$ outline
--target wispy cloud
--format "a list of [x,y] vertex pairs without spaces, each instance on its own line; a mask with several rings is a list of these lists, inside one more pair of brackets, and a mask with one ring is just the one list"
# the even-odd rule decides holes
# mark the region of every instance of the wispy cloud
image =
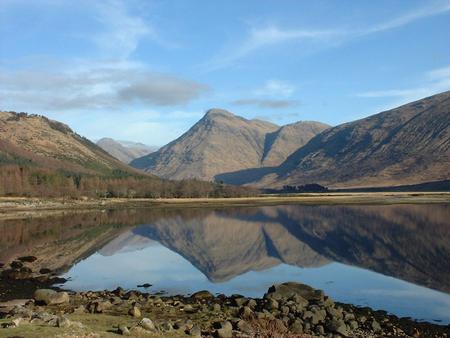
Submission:
[[281,109],[286,108],[294,107],[299,105],[299,102],[295,100],[286,100],[266,99],[240,99],[230,102],[235,105],[242,106],[255,106],[259,108]]
[[123,2],[116,0],[100,1],[96,5],[96,17],[103,28],[101,32],[95,33],[91,37],[101,50],[113,57],[127,58],[135,51],[141,39],[148,37],[154,40],[158,38],[154,29],[139,16],[130,14],[127,8]]
[[421,85],[409,88],[393,89],[368,91],[356,94],[357,97],[370,98],[395,98],[396,102],[392,105],[397,105],[409,102],[445,91],[450,90],[450,67],[445,67],[432,70],[425,73],[421,82]]
[[210,71],[220,69],[231,65],[252,53],[267,48],[285,43],[302,42],[313,42],[321,45],[325,47],[332,47],[353,39],[387,31],[410,24],[418,20],[449,12],[450,10],[450,1],[445,0],[432,3],[424,7],[415,9],[405,13],[393,19],[363,28],[356,27],[351,29],[345,28],[321,29],[295,28],[283,28],[276,25],[271,25],[259,27],[250,27],[246,39],[237,46],[231,47],[229,46],[210,62],[205,65],[205,68]]
[[274,79],[266,81],[262,87],[258,88],[254,91],[255,94],[261,96],[284,97],[291,97],[295,90],[295,86],[288,82]]

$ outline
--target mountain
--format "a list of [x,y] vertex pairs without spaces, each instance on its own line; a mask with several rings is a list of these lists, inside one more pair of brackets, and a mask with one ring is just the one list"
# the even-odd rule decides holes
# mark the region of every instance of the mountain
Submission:
[[324,130],[331,126],[319,122],[311,121],[301,121],[283,126],[276,131],[267,135],[266,137],[265,152],[262,158],[262,166],[276,166],[282,163],[291,154],[299,148],[304,145],[312,138]]
[[163,180],[150,174],[139,171],[123,163],[109,154],[101,148],[87,139],[77,134],[65,124],[37,115],[29,115],[25,113],[5,112],[0,112],[0,196],[28,196],[51,197],[71,196],[112,197],[185,197],[226,196],[246,194],[242,188],[233,187],[205,182],[178,182]]
[[133,160],[151,153],[157,150],[157,147],[150,146],[140,143],[128,141],[121,141],[115,140],[111,138],[102,138],[96,142],[97,145],[114,157],[127,164]]
[[[133,160],[130,164],[135,167],[165,178],[177,179],[192,178],[207,180],[213,180],[215,176],[221,173],[262,166],[266,164],[280,164],[289,154],[290,150],[294,151],[316,133],[328,127],[315,122],[303,122],[293,125],[280,128],[276,125],[262,120],[248,120],[221,109],[210,109],[203,118],[184,134],[180,137],[152,154]],[[305,133],[289,139],[289,136],[296,133]]]
[[293,153],[280,166],[265,170],[258,169],[234,172],[220,177],[226,182],[231,182],[237,178],[245,177],[245,181],[239,182],[264,187],[280,187],[284,185],[299,185],[315,183],[333,187],[354,187],[389,186],[420,183],[450,179],[450,90],[412,103],[359,120],[330,128],[315,136],[305,145]]
[[94,174],[107,175],[119,170],[130,173],[137,173],[137,171],[125,165],[110,155],[102,149],[87,139],[77,134],[65,124],[39,115],[29,115],[25,113],[5,112],[0,112],[0,164],[30,164],[56,170],[62,170],[87,174]]

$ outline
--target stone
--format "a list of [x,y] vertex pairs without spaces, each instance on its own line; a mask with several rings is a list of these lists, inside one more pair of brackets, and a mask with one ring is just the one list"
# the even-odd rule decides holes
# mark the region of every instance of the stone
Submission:
[[357,321],[355,320],[351,320],[349,323],[349,327],[351,331],[352,331],[356,330],[359,326]]
[[31,318],[33,315],[33,311],[29,309],[22,306],[16,305],[10,310],[8,314],[12,316],[19,316],[23,318]]
[[129,311],[128,314],[132,316],[137,318],[141,317],[141,311],[137,306],[133,306]]
[[254,316],[253,311],[247,306],[245,306],[241,308],[239,312],[239,317],[245,319],[249,319],[253,317]]
[[253,331],[253,330],[250,324],[244,320],[239,320],[236,325],[237,329],[242,332],[250,335]]
[[128,327],[127,327],[124,325],[119,325],[118,329],[118,333],[125,336],[129,336],[130,335],[130,331],[129,331]]
[[214,295],[210,293],[210,292],[206,290],[201,290],[203,291],[199,291],[191,295],[191,298],[198,300],[209,300],[214,298]]
[[71,321],[65,317],[58,317],[56,321],[56,326],[60,328],[66,328],[71,326]]
[[333,331],[331,332],[337,333],[345,337],[346,337],[350,334],[349,333],[346,326],[344,321],[340,319],[334,319],[327,325],[328,330]]
[[216,332],[217,337],[222,338],[231,338],[233,337],[232,328],[231,329],[227,328],[220,328],[222,329],[218,329]]
[[14,261],[10,263],[10,267],[14,269],[19,269],[23,267],[23,263],[20,261]]
[[377,333],[378,332],[382,331],[382,329],[379,323],[374,319],[373,319],[371,323],[371,327],[373,331]]
[[201,337],[201,330],[199,326],[195,325],[189,330],[189,335],[195,337]]
[[86,313],[86,307],[83,305],[79,305],[78,307],[73,310],[73,313],[77,314],[81,314]]
[[289,329],[292,333],[297,334],[301,334],[305,331],[302,330],[304,330],[302,321],[297,319],[289,326]]
[[148,318],[143,318],[139,323],[138,325],[145,329],[145,330],[154,332],[155,330],[156,332],[156,328],[152,320]]
[[169,332],[173,330],[173,327],[171,323],[169,322],[162,322],[164,323],[160,324],[160,328],[162,331]]
[[39,289],[35,291],[34,296],[35,301],[46,304],[47,305],[55,305],[67,303],[71,300],[67,292],[56,292],[55,290],[47,289]]
[[323,326],[321,325],[317,325],[315,329],[316,333],[319,335],[323,335],[325,334],[325,330]]
[[221,305],[217,303],[213,304],[213,311],[216,312],[220,312],[221,310]]
[[38,259],[34,256],[23,256],[16,259],[22,262],[26,262],[31,263],[37,260]]
[[272,298],[269,298],[267,303],[265,307],[270,311],[277,310],[279,308],[279,304],[278,301]]
[[304,284],[293,282],[286,282],[288,283],[278,284],[274,285],[269,288],[267,293],[264,296],[264,298],[272,298],[276,300],[292,298],[291,297],[295,296],[299,296],[303,298],[308,301],[324,301],[324,294],[322,290],[316,290],[309,286]]
[[233,306],[240,307],[244,305],[248,300],[247,298],[243,297],[236,297],[238,298],[234,298],[232,304]]
[[196,310],[192,305],[188,304],[186,305],[185,305],[183,309],[185,313],[195,313],[196,311]]
[[218,323],[219,325],[217,326],[219,326],[217,330],[216,331],[216,336],[220,338],[229,338],[233,337],[233,325],[228,321],[223,321],[225,322],[216,323],[216,328]]
[[283,315],[288,315],[290,311],[289,307],[287,306],[281,306],[280,310]]

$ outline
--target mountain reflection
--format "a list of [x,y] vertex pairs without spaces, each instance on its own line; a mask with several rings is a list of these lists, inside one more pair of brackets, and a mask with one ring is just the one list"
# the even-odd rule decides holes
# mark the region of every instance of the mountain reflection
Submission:
[[154,209],[122,210],[62,215],[47,218],[1,221],[0,226],[0,261],[6,262],[19,255],[34,254],[48,267],[64,272],[76,262],[98,251],[103,255],[112,255],[126,251],[143,249],[158,242],[183,256],[212,281],[225,281],[251,270],[263,270],[283,263],[300,267],[318,267],[333,261],[360,267],[449,293],[450,289],[450,206],[446,205],[332,206],[311,206],[288,205],[280,206],[215,209]]

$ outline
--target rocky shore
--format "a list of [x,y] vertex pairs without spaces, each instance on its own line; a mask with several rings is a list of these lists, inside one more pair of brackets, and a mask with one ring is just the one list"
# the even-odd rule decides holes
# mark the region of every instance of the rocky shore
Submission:
[[1,270],[2,287],[20,285],[24,287],[18,294],[25,299],[12,299],[13,295],[4,291],[0,294],[1,300],[9,299],[0,304],[0,337],[112,337],[120,335],[135,337],[217,337],[222,338],[237,337],[450,337],[450,327],[418,322],[405,318],[398,318],[385,312],[335,302],[321,291],[300,283],[286,283],[272,286],[262,298],[250,298],[239,295],[214,295],[207,291],[200,291],[192,295],[162,296],[119,288],[113,291],[87,292],[74,292],[50,289],[49,285],[55,282],[55,278],[50,271],[43,269],[34,273],[26,264],[32,263],[33,257],[22,257]]

